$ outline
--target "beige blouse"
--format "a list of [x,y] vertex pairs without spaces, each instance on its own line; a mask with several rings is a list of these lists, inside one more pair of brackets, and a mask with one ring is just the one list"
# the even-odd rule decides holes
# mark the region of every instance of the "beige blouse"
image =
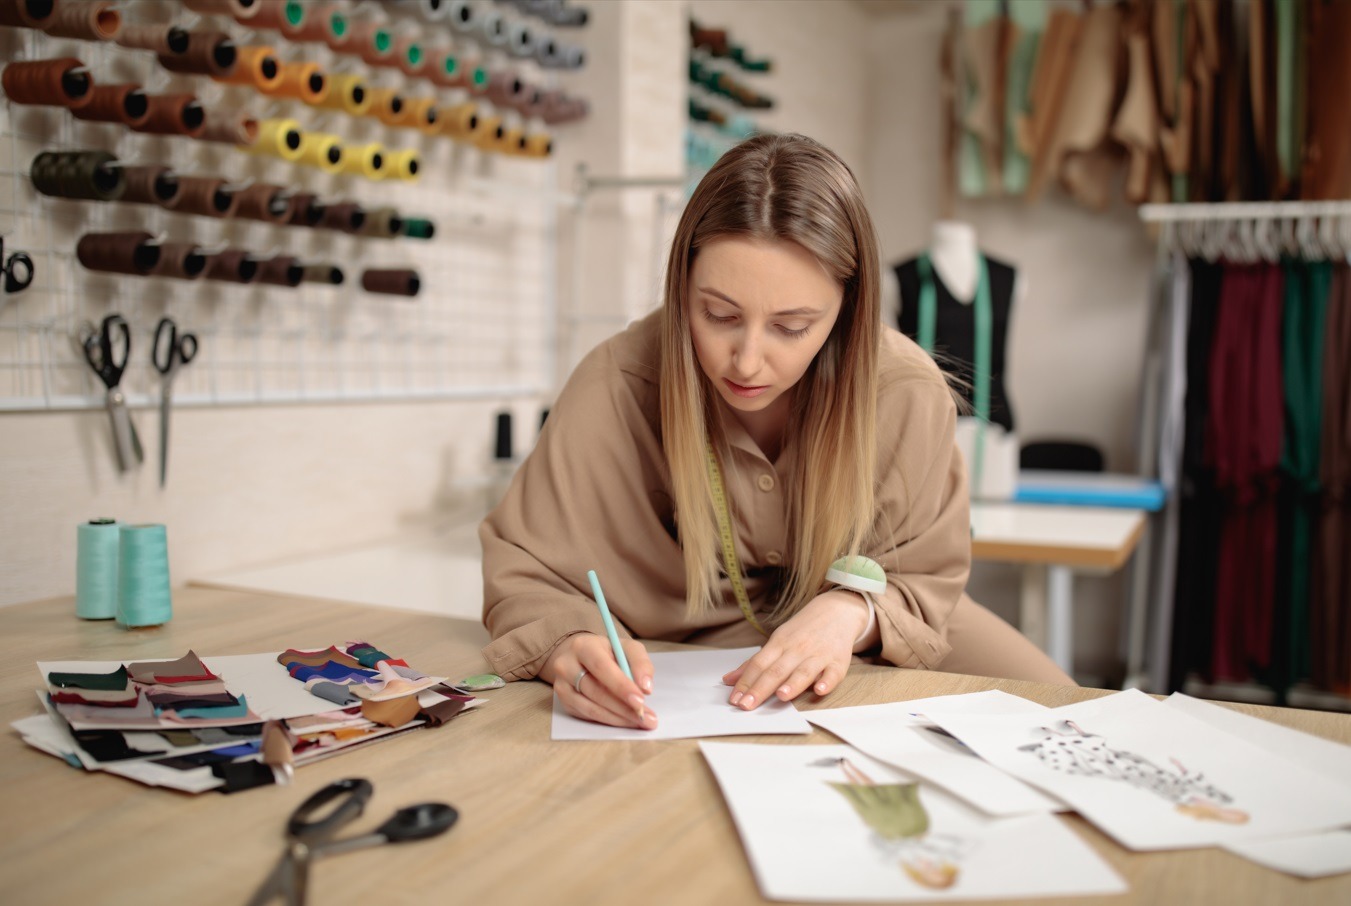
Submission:
[[[508,680],[535,677],[564,637],[580,631],[605,633],[586,575],[595,569],[621,635],[724,647],[759,645],[765,638],[744,619],[724,575],[722,603],[695,620],[685,618],[685,569],[676,536],[670,480],[661,441],[658,381],[660,313],[656,312],[596,347],[577,367],[551,411],[535,449],[519,469],[504,498],[480,526],[484,574],[484,623],[494,640],[482,652],[494,671]],[[887,327],[882,340],[877,428],[877,541],[862,553],[878,561],[888,573],[889,591],[877,597],[882,659],[898,666],[936,668],[949,651],[944,626],[965,586],[970,566],[970,527],[966,472],[954,443],[955,403],[936,365],[913,341]],[[757,616],[773,609],[769,594],[779,568],[790,560],[783,479],[791,474],[795,447],[788,437],[776,461],[770,462],[734,418],[725,420],[732,452],[724,474],[737,550]]]

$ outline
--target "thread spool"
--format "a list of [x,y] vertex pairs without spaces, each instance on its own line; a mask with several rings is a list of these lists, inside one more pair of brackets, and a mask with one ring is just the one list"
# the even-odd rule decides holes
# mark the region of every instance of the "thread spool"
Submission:
[[521,152],[523,156],[533,158],[546,158],[552,155],[553,147],[553,142],[551,134],[547,133],[526,134],[524,146]]
[[188,31],[187,46],[181,51],[157,54],[157,59],[165,69],[179,73],[206,75],[216,79],[222,79],[232,74],[237,66],[238,56],[237,46],[227,33],[217,31]]
[[37,192],[54,197],[102,201],[112,201],[122,197],[126,188],[124,175],[114,155],[104,150],[72,152],[42,152],[35,157],[30,167],[30,178]]
[[139,125],[130,126],[135,131],[152,134],[173,135],[183,135],[193,138],[200,138],[205,130],[205,109],[193,94],[147,95],[148,109],[146,119]]
[[400,126],[406,105],[404,98],[393,89],[373,87],[369,89],[370,103],[368,115],[372,116],[388,126]]
[[505,48],[509,56],[520,59],[533,58],[536,40],[534,32],[527,24],[520,22],[511,22],[507,27],[507,37]]
[[391,56],[391,62],[407,76],[412,77],[419,77],[427,64],[428,56],[416,35],[406,35],[395,40],[394,52]]
[[471,102],[467,102],[442,110],[440,120],[442,134],[456,139],[467,139],[479,129],[481,120],[478,104]]
[[259,131],[258,121],[243,111],[208,110],[201,140],[231,144],[247,148],[257,140]]
[[168,24],[128,25],[124,23],[115,40],[118,45],[129,48],[149,50],[158,54],[171,54],[182,53],[187,50],[189,38],[187,29]]
[[473,35],[478,40],[494,48],[504,48],[509,41],[508,24],[504,16],[496,10],[490,10],[478,17]]
[[575,45],[561,43],[551,39],[546,42],[546,48],[536,54],[536,58],[540,65],[547,69],[574,70],[582,68],[585,64],[585,53],[583,49]]
[[420,278],[416,271],[409,269],[368,269],[362,272],[361,283],[364,290],[374,293],[413,297],[419,293],[421,284]]
[[406,218],[402,221],[400,233],[403,237],[427,240],[433,239],[435,231],[434,222],[424,218]]
[[420,175],[421,163],[420,154],[414,149],[401,149],[387,153],[386,158],[386,178],[390,178],[408,181],[416,180]]
[[407,102],[401,124],[429,135],[436,134],[439,130],[439,113],[435,97],[418,97]]
[[320,219],[325,211],[325,207],[314,193],[296,193],[291,200],[291,210],[288,225],[313,228],[319,224]]
[[258,0],[256,12],[252,15],[248,24],[253,28],[277,30],[289,40],[296,41],[304,27],[306,18],[306,5],[296,0]]
[[204,277],[209,280],[247,284],[254,281],[258,272],[258,261],[245,250],[235,249],[227,249],[209,257]]
[[504,130],[494,150],[506,154],[514,156],[524,156],[526,141],[524,131],[518,127],[512,127]]
[[259,121],[257,137],[254,142],[245,149],[251,153],[276,157],[289,161],[299,160],[302,137],[298,121],[291,119],[271,118]]
[[160,247],[150,244],[152,234],[142,231],[88,233],[81,236],[76,245],[77,260],[86,268],[93,271],[141,276],[147,276],[159,261]]
[[206,15],[217,15],[231,17],[242,23],[246,23],[258,12],[259,6],[256,0],[182,0],[183,5],[194,12]]
[[484,93],[494,104],[515,108],[532,96],[526,83],[513,72],[508,70],[499,70],[490,74],[488,83]]
[[292,198],[282,186],[263,183],[254,183],[236,194],[237,202],[234,215],[235,217],[271,223],[282,224],[289,222],[292,214]]
[[[448,7],[445,18],[454,32],[465,35],[472,35],[476,28],[478,17],[472,4],[467,0],[450,0],[443,4]],[[430,1],[427,5],[431,5]]]
[[93,79],[81,61],[73,57],[47,60],[10,62],[0,74],[0,84],[13,104],[61,106],[73,109],[88,103],[92,97]]
[[450,12],[450,5],[442,0],[417,0],[418,12],[425,21],[432,22],[442,22],[446,20]]
[[77,526],[76,616],[82,619],[98,620],[115,618],[117,612],[120,527],[112,518],[97,518]]
[[449,50],[441,49],[429,52],[429,61],[423,75],[439,87],[446,88],[466,87],[468,78],[467,71],[458,54]]
[[368,143],[370,144],[344,147],[339,170],[343,172],[361,176],[375,181],[384,177],[385,161],[385,149],[380,143]]
[[245,85],[263,92],[272,91],[280,81],[282,72],[281,65],[274,49],[265,45],[236,47],[236,64],[232,72],[217,78],[217,80],[229,84]]
[[192,177],[184,176],[179,178],[180,190],[172,204],[163,204],[166,208],[180,213],[219,218],[227,218],[234,215],[237,205],[237,193],[228,186],[223,179],[212,177]]
[[52,20],[56,11],[55,0],[3,0],[0,4],[0,25],[43,30]]
[[541,9],[543,17],[548,23],[556,27],[569,28],[576,28],[585,26],[589,20],[589,13],[586,8],[566,5],[560,0],[559,2],[549,3]]
[[383,207],[368,211],[361,235],[382,238],[393,238],[401,233],[403,220],[396,209],[389,207]]
[[296,161],[302,164],[318,168],[326,172],[338,172],[341,168],[343,153],[340,137],[330,134],[301,132],[300,153]]
[[180,190],[180,183],[178,178],[169,168],[158,165],[123,167],[122,172],[125,183],[125,190],[120,200],[125,203],[152,204],[172,207],[177,200]]
[[117,85],[96,85],[92,88],[90,102],[70,110],[73,115],[82,120],[103,122],[120,123],[134,128],[144,124],[149,115],[149,98],[139,85],[129,83]]
[[343,284],[345,276],[341,269],[331,264],[312,264],[303,266],[302,271],[302,281],[326,284],[334,286]]
[[580,120],[589,115],[589,104],[585,99],[568,97],[559,92],[548,92],[539,115],[549,125],[559,125]]
[[58,5],[52,18],[43,28],[46,33],[55,37],[94,41],[109,41],[115,39],[122,25],[122,15],[106,0],[95,0],[95,2],[65,3]]
[[320,228],[331,229],[349,233],[360,233],[364,226],[366,217],[364,209],[354,202],[341,202],[321,207],[319,218],[314,225]]
[[487,151],[496,151],[506,131],[502,116],[486,116],[481,118],[480,127],[470,138],[473,144]]
[[172,611],[166,528],[160,524],[143,525],[123,525],[119,533],[119,558],[117,622],[128,628],[145,628],[162,625],[171,619]]
[[304,274],[302,267],[294,256],[279,256],[259,262],[256,282],[295,288],[302,282]]
[[345,43],[350,33],[350,27],[346,14],[342,12],[341,8],[331,3],[311,3],[304,19],[293,40],[306,43],[324,43],[333,48],[335,41],[340,44]]
[[195,280],[202,276],[207,263],[207,258],[195,243],[187,242],[165,242],[160,245],[159,259],[150,272],[150,276],[157,276],[188,280]]
[[325,32],[324,41],[333,52],[344,54],[352,53],[355,27],[351,19],[335,5],[324,15],[329,21]]
[[265,87],[260,86],[260,90],[269,95],[297,99],[307,104],[314,105],[321,104],[328,94],[328,80],[318,63],[310,61],[297,63],[282,63],[280,69],[280,77],[275,83]]
[[377,23],[368,22],[358,24],[353,30],[353,36],[347,47],[348,52],[355,52],[366,64],[374,66],[384,66],[393,65],[394,39],[391,32]]
[[362,116],[367,114],[371,105],[370,93],[364,77],[358,74],[344,74],[329,75],[329,89],[324,99],[319,105],[326,108],[340,110],[354,116]]
[[537,86],[527,84],[524,98],[514,107],[524,118],[532,118],[538,115],[542,111],[545,95],[545,91]]

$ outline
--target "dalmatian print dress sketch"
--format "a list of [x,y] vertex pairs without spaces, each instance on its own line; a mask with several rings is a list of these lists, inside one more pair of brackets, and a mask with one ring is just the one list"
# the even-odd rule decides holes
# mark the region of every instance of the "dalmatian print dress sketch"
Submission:
[[1111,747],[1105,737],[1084,731],[1076,722],[1065,720],[1051,728],[1043,727],[1037,731],[1040,737],[1037,742],[1019,747],[1020,751],[1033,753],[1048,767],[1061,773],[1123,782],[1174,803],[1177,811],[1197,820],[1209,820],[1235,824],[1247,823],[1249,816],[1245,811],[1230,807],[1233,797],[1207,781],[1202,773],[1190,771],[1174,758],[1171,769],[1163,768],[1138,754]]

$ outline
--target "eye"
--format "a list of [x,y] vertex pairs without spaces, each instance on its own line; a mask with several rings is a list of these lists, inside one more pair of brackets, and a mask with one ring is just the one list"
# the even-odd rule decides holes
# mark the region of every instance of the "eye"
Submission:
[[717,324],[728,324],[735,320],[735,316],[720,316],[716,314],[706,307],[703,312],[706,319]]
[[799,329],[793,329],[783,325],[778,325],[778,330],[784,335],[793,338],[800,337],[806,334],[810,328],[810,324]]

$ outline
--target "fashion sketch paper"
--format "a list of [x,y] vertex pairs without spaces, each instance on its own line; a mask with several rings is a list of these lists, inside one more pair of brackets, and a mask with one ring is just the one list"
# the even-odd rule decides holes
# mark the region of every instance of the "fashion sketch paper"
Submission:
[[932,786],[844,745],[812,746],[703,742],[699,743],[725,797],[761,892],[770,899],[819,902],[864,901],[898,902],[985,899],[1025,899],[1122,893],[1128,888],[1110,866],[1055,815],[1044,814],[992,819]]

